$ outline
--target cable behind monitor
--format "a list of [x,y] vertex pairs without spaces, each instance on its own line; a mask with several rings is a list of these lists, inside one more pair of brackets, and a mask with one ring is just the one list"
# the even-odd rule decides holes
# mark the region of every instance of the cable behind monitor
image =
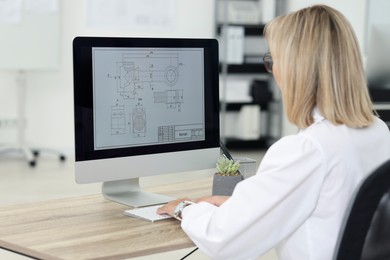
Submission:
[[220,142],[220,147],[222,151],[222,155],[223,154],[229,159],[230,159],[234,160],[230,153],[229,152],[225,145],[221,140]]

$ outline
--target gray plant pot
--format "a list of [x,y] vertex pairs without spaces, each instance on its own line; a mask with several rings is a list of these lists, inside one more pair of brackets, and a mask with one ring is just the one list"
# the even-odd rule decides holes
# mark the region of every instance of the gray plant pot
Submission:
[[243,179],[242,175],[232,176],[223,176],[216,174],[215,174],[213,178],[212,195],[231,196],[237,183],[238,183],[243,180]]

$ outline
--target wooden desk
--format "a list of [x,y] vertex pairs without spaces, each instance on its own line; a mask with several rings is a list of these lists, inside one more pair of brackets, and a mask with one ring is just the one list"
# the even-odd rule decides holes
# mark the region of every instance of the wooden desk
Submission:
[[[0,207],[0,247],[30,256],[45,259],[120,259],[158,253],[195,246],[182,230],[178,221],[173,219],[164,220],[153,223],[122,215],[124,210],[130,207],[105,200],[100,194],[40,202],[24,205],[17,205]],[[211,194],[211,178],[161,186],[147,190],[176,197],[187,197],[194,198]]]

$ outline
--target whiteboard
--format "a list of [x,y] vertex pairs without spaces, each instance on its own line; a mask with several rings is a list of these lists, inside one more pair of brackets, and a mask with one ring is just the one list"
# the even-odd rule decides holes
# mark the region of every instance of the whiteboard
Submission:
[[59,66],[60,30],[60,12],[44,13],[30,13],[24,12],[20,23],[14,24],[0,23],[0,69],[31,70],[36,70],[57,69]]

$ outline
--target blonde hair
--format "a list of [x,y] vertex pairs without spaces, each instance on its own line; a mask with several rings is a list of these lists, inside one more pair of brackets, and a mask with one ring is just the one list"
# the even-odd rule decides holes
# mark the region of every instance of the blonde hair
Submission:
[[291,122],[301,128],[306,128],[314,122],[312,112],[315,106],[325,118],[334,124],[344,124],[350,127],[358,128],[370,125],[373,120],[373,106],[369,95],[364,72],[360,50],[356,37],[351,26],[344,16],[335,9],[322,5],[316,5],[284,16],[277,17],[266,25],[264,32],[266,38],[275,63],[280,73],[283,103],[287,117]]

